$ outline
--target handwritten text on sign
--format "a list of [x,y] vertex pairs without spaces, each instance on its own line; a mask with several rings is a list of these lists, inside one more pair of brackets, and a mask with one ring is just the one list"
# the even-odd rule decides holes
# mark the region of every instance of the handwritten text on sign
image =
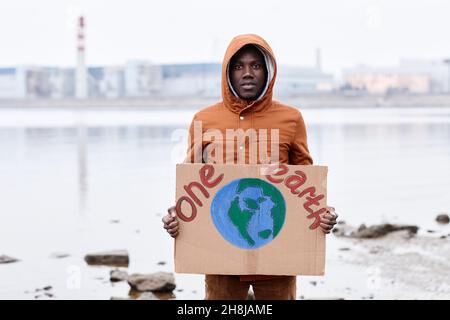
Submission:
[[[303,200],[302,204],[304,209],[308,212],[307,219],[315,219],[309,227],[312,231],[320,226],[320,215],[326,212],[326,207],[319,202],[325,198],[324,194],[316,194],[316,188],[313,186],[306,186],[307,176],[303,171],[296,170],[292,173],[286,165],[281,164],[279,165],[273,165],[268,167],[264,175],[267,180],[276,185],[283,185],[290,190],[290,193]],[[209,164],[205,164],[199,170],[199,176],[200,182],[194,180],[188,184],[183,186],[186,194],[177,199],[176,206],[176,212],[178,217],[185,222],[190,222],[196,219],[197,213],[197,206],[201,207],[204,205],[199,197],[199,193],[194,193],[194,188],[198,190],[206,199],[210,196],[208,190],[216,186],[225,178],[223,173],[214,178],[215,169],[213,165]],[[185,213],[182,208],[183,202],[186,202],[190,208],[189,214]]]

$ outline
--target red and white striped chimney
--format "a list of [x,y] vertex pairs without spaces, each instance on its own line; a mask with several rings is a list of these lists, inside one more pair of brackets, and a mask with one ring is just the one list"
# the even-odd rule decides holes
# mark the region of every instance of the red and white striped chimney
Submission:
[[87,98],[88,94],[87,69],[86,67],[85,56],[85,39],[84,28],[85,24],[84,17],[80,16],[78,21],[77,40],[77,55],[76,78],[76,98],[83,99]]

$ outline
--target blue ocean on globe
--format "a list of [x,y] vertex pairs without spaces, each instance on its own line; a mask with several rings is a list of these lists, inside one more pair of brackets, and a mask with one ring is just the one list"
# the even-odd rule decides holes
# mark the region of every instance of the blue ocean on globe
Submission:
[[286,212],[286,207],[284,198],[280,191],[273,185],[260,179],[252,178],[241,178],[233,181],[222,187],[216,194],[211,205],[211,213],[212,219],[216,228],[222,236],[230,243],[242,249],[256,249],[268,244],[278,235],[284,224]]

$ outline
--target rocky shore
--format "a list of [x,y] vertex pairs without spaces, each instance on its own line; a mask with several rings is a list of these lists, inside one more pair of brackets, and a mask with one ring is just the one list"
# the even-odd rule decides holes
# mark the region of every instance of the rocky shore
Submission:
[[[436,230],[422,230],[416,225],[381,224],[353,226],[342,221],[336,226],[327,244],[327,269],[324,277],[299,277],[299,299],[450,299],[450,219],[447,213],[435,216]],[[126,249],[89,253],[84,256],[85,263],[93,268],[101,267],[106,277],[98,277],[94,280],[112,284],[121,284],[122,288],[129,288],[120,295],[110,294],[110,300],[136,300],[177,299],[177,294],[193,288],[177,288],[176,280],[177,276],[170,272],[162,271],[146,273],[129,273],[128,268],[132,258]],[[27,289],[24,293],[36,299],[58,299],[58,293],[53,284],[33,289]],[[21,259],[0,253],[0,264],[14,265],[22,263]],[[60,252],[49,255],[50,261],[56,261],[70,257],[70,253]],[[166,261],[160,261],[156,265],[162,269],[166,265]],[[197,287],[194,291],[203,292],[203,287]],[[254,299],[253,293],[249,291],[249,299]]]

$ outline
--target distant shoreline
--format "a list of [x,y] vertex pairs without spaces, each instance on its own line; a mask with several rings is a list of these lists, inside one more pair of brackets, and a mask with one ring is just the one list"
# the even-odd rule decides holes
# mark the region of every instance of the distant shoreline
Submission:
[[[0,99],[0,109],[12,108],[33,109],[45,108],[66,109],[91,109],[95,108],[104,109],[161,110],[179,110],[200,109],[220,101],[220,98],[194,98],[190,97],[160,98],[148,98],[88,99],[84,100],[70,99]],[[424,107],[428,108],[437,107],[450,107],[450,94],[444,95],[395,95],[389,96],[365,95],[353,96],[334,94],[324,94],[322,95],[308,95],[293,97],[283,97],[274,99],[299,108],[313,109],[328,108],[380,108],[403,107]]]

